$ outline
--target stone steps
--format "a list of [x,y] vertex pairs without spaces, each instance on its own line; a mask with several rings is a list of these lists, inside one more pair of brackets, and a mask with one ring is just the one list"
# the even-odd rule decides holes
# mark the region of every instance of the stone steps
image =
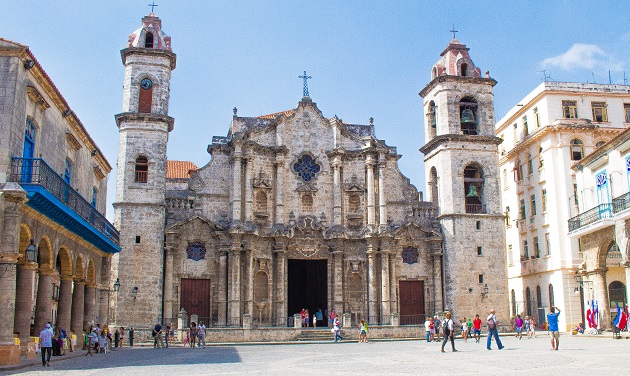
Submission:
[[311,329],[303,330],[301,334],[297,340],[301,342],[316,341],[328,341],[333,339],[334,335],[329,328],[325,327],[321,329]]

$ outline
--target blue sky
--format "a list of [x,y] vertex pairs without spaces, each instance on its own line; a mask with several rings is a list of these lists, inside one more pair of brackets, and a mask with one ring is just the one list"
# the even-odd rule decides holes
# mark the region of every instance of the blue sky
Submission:
[[[443,1],[223,1],[161,0],[154,12],[162,19],[163,30],[172,37],[173,50],[177,55],[177,68],[172,75],[170,114],[176,122],[168,144],[168,159],[190,160],[202,167],[210,160],[206,149],[213,135],[226,135],[235,106],[240,116],[255,116],[294,108],[302,95],[302,82],[298,77],[305,69],[313,78],[309,84],[310,95],[326,117],[338,116],[347,122],[365,124],[373,116],[377,137],[398,148],[400,169],[419,189],[424,191],[423,155],[417,150],[423,145],[422,99],[417,95],[429,81],[431,68],[452,37],[449,31],[454,23],[460,41],[468,46],[474,63],[498,81],[495,87],[495,116],[497,120],[543,80],[543,68],[552,80],[607,83],[609,68],[614,83],[623,83],[624,68],[630,84],[630,37],[628,9],[624,1]],[[112,164],[116,165],[118,136],[114,115],[121,112],[124,73],[120,55],[130,33],[139,27],[141,18],[150,12],[149,1],[113,0],[105,2],[88,1],[30,0],[5,2],[0,9],[0,36],[29,46]],[[108,217],[112,219],[115,182],[115,171],[109,176]]]

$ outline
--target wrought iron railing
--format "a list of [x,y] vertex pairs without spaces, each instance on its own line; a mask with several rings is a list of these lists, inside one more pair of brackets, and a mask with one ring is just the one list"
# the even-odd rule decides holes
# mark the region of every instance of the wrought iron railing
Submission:
[[612,200],[613,212],[615,214],[627,209],[630,208],[630,192],[629,192],[617,197]]
[[13,157],[12,162],[10,180],[25,185],[37,185],[43,187],[61,201],[78,215],[117,245],[119,244],[119,233],[111,223],[92,205],[73,188],[56,172],[43,160],[39,158],[33,159],[29,159]]
[[486,214],[486,206],[483,204],[466,204],[465,207],[466,213],[482,214]]
[[606,203],[597,206],[576,216],[568,220],[569,232],[571,232],[590,224],[591,224],[603,219],[612,217],[612,211],[610,203]]

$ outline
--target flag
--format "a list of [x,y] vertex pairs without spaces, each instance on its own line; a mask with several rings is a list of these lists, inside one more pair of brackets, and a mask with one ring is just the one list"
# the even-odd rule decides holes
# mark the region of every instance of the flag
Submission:
[[593,304],[593,300],[586,304],[589,305],[589,303],[591,307],[587,310],[587,316],[588,326],[589,328],[593,328],[594,327],[593,318],[593,313],[594,309]]
[[624,330],[626,328],[628,320],[628,307],[627,304],[621,314],[621,320],[620,318],[619,326],[620,330]]
[[622,314],[621,313],[621,309],[618,304],[619,303],[615,302],[616,306],[617,312],[616,316],[613,322],[613,323],[616,327],[620,328],[620,323]]
[[594,327],[599,328],[599,317],[598,304],[596,300],[594,304],[593,319]]

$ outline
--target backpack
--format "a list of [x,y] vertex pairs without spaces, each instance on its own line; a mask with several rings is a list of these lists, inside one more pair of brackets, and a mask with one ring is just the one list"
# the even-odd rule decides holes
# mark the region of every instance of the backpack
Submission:
[[442,323],[443,334],[444,332],[445,336],[448,336],[450,333],[449,325],[449,321],[451,321],[452,320],[445,319]]
[[494,319],[490,319],[488,320],[487,321],[487,325],[489,330],[492,330],[496,328],[496,321],[495,323]]

